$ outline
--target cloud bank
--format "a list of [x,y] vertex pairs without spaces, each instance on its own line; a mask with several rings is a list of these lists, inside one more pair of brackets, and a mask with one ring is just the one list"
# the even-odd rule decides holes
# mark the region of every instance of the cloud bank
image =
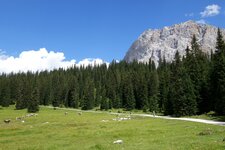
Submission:
[[38,71],[49,70],[49,71],[54,69],[63,68],[65,69],[71,67],[75,65],[78,66],[99,65],[106,62],[100,59],[85,59],[81,61],[76,64],[76,60],[72,59],[73,60],[65,60],[65,58],[64,53],[60,52],[56,52],[52,51],[48,52],[46,48],[42,48],[36,51],[34,50],[25,51],[21,52],[19,56],[17,57],[9,56],[5,55],[2,53],[0,53],[0,73],[9,73],[13,72],[14,73],[31,71],[34,72]]
[[200,12],[201,17],[209,17],[218,15],[220,12],[221,7],[219,5],[213,4],[214,5],[210,5],[206,6],[205,10],[202,12]]
[[197,20],[196,23],[202,24],[206,24],[206,21],[203,19],[199,19],[201,20]]
[[95,58],[97,59],[90,58],[86,58],[82,60],[76,64],[77,67],[84,66],[82,67],[93,66],[97,66],[105,63],[108,67],[109,63],[102,60],[103,59]]

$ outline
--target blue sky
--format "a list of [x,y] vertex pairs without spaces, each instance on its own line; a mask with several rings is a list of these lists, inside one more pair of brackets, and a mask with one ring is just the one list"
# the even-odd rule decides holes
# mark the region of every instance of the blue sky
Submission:
[[[225,0],[0,0],[0,49],[5,52],[5,55],[17,57],[22,52],[26,50],[38,50],[45,47],[48,51],[63,52],[67,60],[75,59],[79,61],[85,58],[100,58],[109,62],[113,59],[122,60],[126,52],[137,37],[145,30],[151,28],[160,28],[189,20],[200,20],[225,29]],[[202,15],[206,7],[214,4],[219,6],[219,13]]]

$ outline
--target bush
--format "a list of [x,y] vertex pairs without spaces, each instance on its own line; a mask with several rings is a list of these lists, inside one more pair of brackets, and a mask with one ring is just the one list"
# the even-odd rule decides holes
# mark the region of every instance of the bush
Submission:
[[211,135],[212,134],[212,130],[210,129],[206,129],[208,130],[205,130],[199,133],[198,135],[202,136],[207,135]]

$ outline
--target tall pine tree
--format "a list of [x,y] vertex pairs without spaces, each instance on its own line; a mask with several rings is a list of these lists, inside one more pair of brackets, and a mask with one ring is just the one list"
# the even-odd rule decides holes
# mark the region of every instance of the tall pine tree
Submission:
[[196,114],[197,110],[197,106],[196,99],[194,91],[194,85],[193,85],[189,75],[188,74],[182,63],[179,53],[177,52],[175,55],[175,59],[172,65],[172,74],[170,91],[171,95],[173,111],[173,115],[177,116],[192,115]]
[[220,29],[218,29],[217,41],[216,46],[216,51],[214,56],[213,57],[213,69],[211,77],[211,87],[212,98],[215,104],[215,111],[220,115],[225,115],[225,76],[225,44],[223,40],[223,37],[221,33]]
[[149,107],[149,111],[156,111],[154,112],[158,111],[158,102],[159,96],[158,98],[159,94],[159,81],[158,74],[156,69],[155,64],[154,62],[150,60],[150,75],[148,83],[149,84],[148,87],[148,96],[149,100],[148,103]]
[[93,108],[94,106],[94,100],[95,102],[94,97],[94,83],[93,81],[89,76],[86,80],[83,93],[83,102],[82,109],[85,110],[89,110]]
[[127,76],[126,74],[123,80],[123,85],[122,89],[123,87],[122,91],[123,89],[122,93],[123,107],[127,110],[131,110],[135,108],[135,100],[134,96],[133,87],[131,79],[131,77],[128,73]]
[[31,98],[28,102],[28,106],[27,111],[31,113],[34,113],[39,111],[39,98],[40,96],[38,88],[34,88],[34,89],[31,95]]

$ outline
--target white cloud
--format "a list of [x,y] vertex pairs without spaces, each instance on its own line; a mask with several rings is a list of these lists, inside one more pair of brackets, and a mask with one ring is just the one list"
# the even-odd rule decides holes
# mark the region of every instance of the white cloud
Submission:
[[33,72],[37,71],[50,70],[61,68],[67,69],[66,68],[74,66],[76,63],[76,66],[80,66],[82,65],[86,66],[88,64],[100,64],[104,62],[100,59],[85,59],[77,64],[75,60],[74,59],[70,60],[65,60],[65,58],[64,53],[60,52],[56,52],[52,51],[48,52],[45,48],[42,48],[36,51],[34,50],[24,51],[18,56],[20,57],[7,56],[2,53],[0,53],[0,73],[9,73],[14,72],[14,73],[31,71]]
[[193,17],[194,15],[194,13],[187,13],[186,12],[185,17]]
[[221,7],[219,5],[213,4],[212,5],[208,5],[203,12],[200,12],[201,17],[209,17],[218,15],[220,12]]
[[203,19],[199,19],[201,20],[196,21],[196,23],[201,24],[206,24],[206,21]]
[[84,67],[91,66],[97,66],[105,63],[108,67],[109,63],[107,62],[105,62],[101,59],[97,58],[95,59],[91,58],[87,58],[82,60],[76,64],[77,67],[84,66]]
[[5,54],[5,50],[4,52],[1,48],[0,51],[0,61],[2,59],[6,59],[7,57]]
[[19,57],[8,56],[4,58],[4,59],[0,57],[0,72],[8,73],[13,72],[17,73],[18,72],[36,71],[47,70],[52,70],[58,68],[66,68],[71,66],[75,64],[75,60],[65,61],[65,58],[63,53],[61,52],[54,52],[52,51],[48,52],[45,48],[41,48],[41,49],[37,51],[33,50],[27,51],[23,51],[19,56]]

